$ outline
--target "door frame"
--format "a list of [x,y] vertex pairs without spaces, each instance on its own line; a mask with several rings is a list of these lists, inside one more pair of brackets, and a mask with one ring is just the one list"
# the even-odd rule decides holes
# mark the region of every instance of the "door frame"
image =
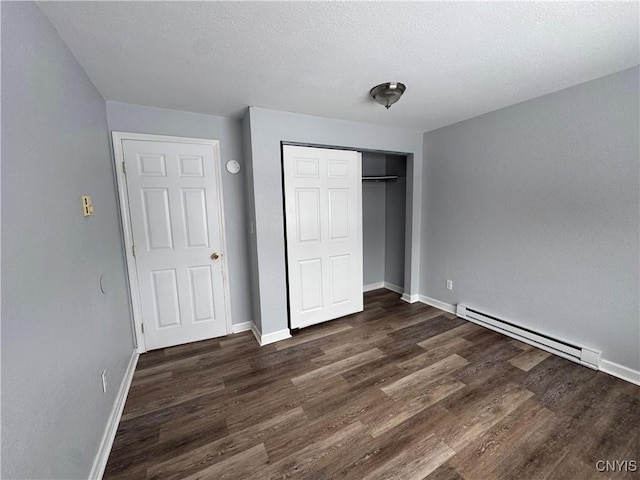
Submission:
[[138,275],[135,258],[133,254],[133,236],[129,208],[129,200],[124,169],[124,155],[122,141],[129,140],[176,143],[197,144],[210,146],[213,151],[214,170],[216,178],[216,185],[218,216],[220,223],[220,243],[223,251],[220,257],[222,265],[223,288],[225,319],[227,334],[232,333],[232,324],[228,275],[227,251],[222,183],[222,171],[220,155],[220,141],[218,140],[136,133],[128,132],[112,131],[112,145],[119,206],[128,279],[128,287],[137,353],[143,353],[147,351],[142,325],[142,312],[139,291]]

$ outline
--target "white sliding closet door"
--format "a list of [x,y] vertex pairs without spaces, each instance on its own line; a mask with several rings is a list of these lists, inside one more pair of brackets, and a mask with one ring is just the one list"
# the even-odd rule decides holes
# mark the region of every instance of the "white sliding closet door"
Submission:
[[283,150],[288,272],[291,328],[300,328],[358,312],[363,311],[363,274],[361,156],[359,152],[294,146],[284,146]]

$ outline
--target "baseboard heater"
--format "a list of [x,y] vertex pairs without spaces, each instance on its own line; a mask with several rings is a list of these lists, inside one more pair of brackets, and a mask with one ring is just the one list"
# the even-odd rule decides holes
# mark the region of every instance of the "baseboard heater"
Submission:
[[571,343],[551,336],[522,327],[471,308],[462,304],[458,304],[456,308],[456,316],[485,327],[516,339],[562,357],[596,370],[599,370],[601,352],[577,345]]

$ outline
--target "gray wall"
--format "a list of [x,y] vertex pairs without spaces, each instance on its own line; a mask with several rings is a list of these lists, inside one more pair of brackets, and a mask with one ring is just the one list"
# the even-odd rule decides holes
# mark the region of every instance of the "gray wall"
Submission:
[[408,154],[408,171],[412,187],[412,195],[407,204],[407,221],[409,234],[406,240],[408,253],[405,268],[405,285],[409,286],[410,293],[417,295],[420,240],[420,220],[422,164],[422,136],[420,132],[270,110],[250,107],[249,118],[251,137],[251,160],[255,181],[253,187],[254,210],[250,214],[256,226],[255,245],[259,272],[258,289],[252,293],[257,296],[260,310],[262,334],[268,334],[287,329],[287,299],[285,265],[281,159],[281,142],[321,145],[392,152],[403,152]]
[[405,235],[406,185],[406,160],[404,156],[386,155],[386,174],[398,176],[398,182],[390,182],[385,184],[385,213],[386,223],[385,227],[384,278],[385,282],[403,288],[404,284],[405,264]]
[[[636,370],[640,369],[639,272],[639,72],[637,67],[424,134],[425,154],[421,278],[420,293],[450,304],[463,302],[519,324],[603,350],[603,358]],[[446,278],[454,281],[454,291],[444,289]]]
[[[385,207],[386,198],[385,183],[362,182],[363,236],[363,284],[368,285],[383,282],[385,275]],[[372,176],[384,175],[386,170],[386,156],[380,153],[362,152],[362,174]]]
[[[220,140],[226,239],[230,289],[232,322],[236,324],[251,321],[250,286],[245,197],[245,171],[242,152],[242,128],[241,121],[227,118],[130,104],[112,101],[107,101],[108,124],[111,131],[118,131],[187,137]],[[231,159],[239,161],[243,167],[239,174],[233,175],[226,171],[224,164]]]
[[[2,26],[2,284],[2,439],[1,444],[2,478],[87,478],[134,347],[104,102],[44,15],[35,4],[1,2]],[[86,218],[82,217],[80,195],[91,195],[96,214]],[[102,394],[100,372],[108,370],[108,392]],[[106,275],[106,294],[100,293],[99,275]]]

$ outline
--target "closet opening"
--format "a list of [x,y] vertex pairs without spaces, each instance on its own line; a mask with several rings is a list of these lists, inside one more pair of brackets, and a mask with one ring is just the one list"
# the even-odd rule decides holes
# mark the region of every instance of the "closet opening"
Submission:
[[362,160],[363,252],[363,292],[386,288],[400,294],[405,293],[405,248],[407,181],[407,159],[405,155],[380,152],[372,152],[362,151]]
[[[282,142],[283,203],[287,297],[288,328],[293,331],[363,311],[364,293],[385,288],[400,295],[402,300],[409,303],[417,301],[414,265],[419,264],[419,255],[414,236],[415,231],[414,190],[416,167],[411,153],[287,142]],[[338,201],[348,190],[357,193],[358,201],[350,202],[358,212],[357,222],[348,228],[338,228],[340,219],[352,218],[347,213],[354,210],[344,204],[341,208]],[[322,248],[322,239],[335,240],[336,245],[344,243],[348,231],[359,237],[348,252],[331,252],[332,245]],[[357,168],[338,168],[339,155],[357,154]],[[328,186],[327,181],[337,181],[340,171],[358,184]],[[340,260],[359,257],[359,261],[339,272]],[[360,307],[333,314],[332,309],[347,307],[357,299]],[[332,191],[324,193],[325,186]]]

